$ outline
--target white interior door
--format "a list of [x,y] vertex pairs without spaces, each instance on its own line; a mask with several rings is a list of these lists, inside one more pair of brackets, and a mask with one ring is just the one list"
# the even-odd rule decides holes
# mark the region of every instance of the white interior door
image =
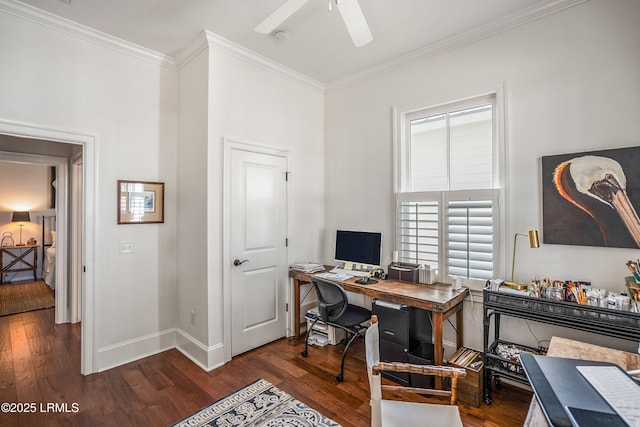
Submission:
[[237,355],[282,337],[286,331],[286,286],[287,282],[286,229],[286,157],[234,148],[231,152],[230,179],[230,250],[231,324],[232,334],[231,349],[232,355]]

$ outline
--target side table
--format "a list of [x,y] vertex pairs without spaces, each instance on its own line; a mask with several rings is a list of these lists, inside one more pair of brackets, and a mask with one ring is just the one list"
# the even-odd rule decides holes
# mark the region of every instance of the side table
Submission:
[[5,283],[4,279],[5,273],[25,271],[33,271],[34,282],[37,278],[37,267],[38,251],[39,245],[26,245],[24,246],[0,247],[0,285]]

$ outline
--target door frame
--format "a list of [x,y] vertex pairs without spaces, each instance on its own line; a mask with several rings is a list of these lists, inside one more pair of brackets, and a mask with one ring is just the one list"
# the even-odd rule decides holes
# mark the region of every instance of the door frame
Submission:
[[[223,191],[222,256],[223,307],[223,331],[224,363],[232,359],[232,346],[231,285],[231,265],[232,261],[231,246],[231,156],[233,150],[238,150],[255,153],[283,157],[285,161],[285,169],[289,170],[290,163],[289,152],[287,151],[265,145],[235,140],[223,137]],[[285,229],[288,236],[289,199],[289,192],[287,188],[285,199]],[[291,296],[288,285],[285,297],[285,304],[289,308]],[[285,336],[290,317],[287,313],[285,325]],[[285,248],[287,261],[288,259],[288,247]]]
[[82,270],[83,262],[83,223],[82,219],[84,192],[83,187],[83,160],[81,155],[74,158],[70,159],[70,171],[71,185],[69,190],[72,195],[69,210],[71,220],[69,224],[69,237],[71,253],[69,265],[68,281],[71,287],[71,291],[69,297],[69,304],[70,308],[69,319],[71,323],[81,322],[82,318],[82,282],[83,274]]
[[83,177],[83,213],[82,217],[83,239],[82,255],[83,259],[83,273],[81,337],[81,374],[86,375],[96,372],[95,349],[95,334],[94,289],[95,277],[94,246],[96,201],[94,197],[97,193],[97,180],[95,176],[96,153],[95,148],[97,137],[93,135],[77,133],[25,123],[4,120],[0,119],[0,134],[25,138],[79,145],[82,145],[82,156],[84,164]]

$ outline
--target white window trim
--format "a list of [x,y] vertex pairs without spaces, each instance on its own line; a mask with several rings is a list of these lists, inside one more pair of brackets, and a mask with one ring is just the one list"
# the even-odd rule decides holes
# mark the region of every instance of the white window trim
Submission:
[[[509,264],[505,258],[506,254],[505,230],[509,219],[505,208],[506,204],[506,193],[505,188],[508,181],[506,162],[508,156],[506,138],[507,133],[506,124],[506,106],[505,81],[495,81],[473,87],[440,94],[424,101],[419,104],[402,107],[393,107],[393,186],[395,194],[401,193],[402,188],[406,188],[406,175],[402,175],[402,167],[407,155],[406,148],[402,142],[405,138],[406,122],[408,116],[415,112],[434,108],[490,95],[495,95],[495,126],[494,151],[494,186],[499,192],[498,198],[499,202],[498,210],[500,219],[499,224],[495,231],[496,235],[494,272],[501,277],[506,277],[505,268]],[[463,280],[463,285],[473,289],[482,289],[477,280],[473,281]],[[397,219],[394,214],[394,245],[397,240]],[[439,269],[440,281],[451,284],[450,278],[443,275]]]

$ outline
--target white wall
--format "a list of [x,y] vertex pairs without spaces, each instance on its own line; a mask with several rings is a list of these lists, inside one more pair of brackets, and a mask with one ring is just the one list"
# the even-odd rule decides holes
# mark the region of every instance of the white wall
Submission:
[[[29,211],[47,209],[49,197],[49,186],[48,181],[49,167],[45,165],[19,163],[2,161],[0,164],[0,182],[4,183],[0,195],[0,211],[10,213],[13,211]],[[1,224],[6,221],[0,221]]]
[[[0,12],[0,54],[3,64],[0,68],[0,119],[96,136],[95,188],[87,188],[88,196],[96,199],[95,222],[95,342],[98,349],[97,366],[99,370],[137,358],[166,347],[162,332],[176,325],[175,289],[176,275],[176,122],[177,90],[176,72],[146,58],[94,43],[10,13]],[[116,225],[116,183],[117,179],[128,179],[166,182],[165,223],[148,225]],[[131,240],[135,246],[132,255],[119,255],[119,240]]]
[[[321,255],[321,238],[324,221],[324,114],[324,92],[317,88],[297,81],[274,70],[267,70],[261,65],[247,61],[223,49],[213,48],[211,97],[212,109],[210,116],[211,130],[209,158],[210,163],[209,196],[214,203],[210,223],[210,242],[219,241],[222,235],[221,200],[222,157],[221,138],[264,145],[290,153],[290,170],[287,217],[289,242],[288,251],[289,264],[302,261],[318,260]],[[209,254],[209,264],[215,274],[210,286],[211,296],[217,296],[209,302],[214,309],[220,306],[222,295],[219,286],[223,279],[221,274],[222,247],[216,245],[216,250]],[[221,321],[213,334],[211,339],[221,338]]]
[[[146,50],[95,35],[79,39],[72,25],[58,32],[56,18],[23,19],[0,8],[0,53],[8,65],[0,70],[0,120],[95,136],[95,187],[86,189],[95,202],[95,284],[95,325],[96,369],[101,370],[175,346],[176,335],[183,350],[192,350],[207,369],[224,361],[212,358],[223,346],[223,280],[221,268],[222,211],[222,137],[265,145],[290,151],[292,177],[289,187],[289,257],[291,261],[319,259],[324,197],[324,94],[319,85],[301,83],[305,77],[290,79],[282,68],[221,48],[198,54],[179,72]],[[164,225],[116,225],[116,181],[120,179],[166,182]],[[133,241],[134,254],[119,255],[119,241]],[[196,311],[195,324],[191,324],[191,310]],[[30,152],[35,142],[29,141]]]
[[[192,341],[180,339],[180,348],[206,368],[211,368],[224,362],[224,313],[230,308],[224,306],[223,278],[223,137],[235,141],[263,145],[289,152],[291,176],[288,188],[288,205],[289,262],[319,259],[321,231],[324,223],[324,151],[324,92],[300,79],[286,77],[283,69],[213,35],[203,33],[196,42],[209,44],[208,49],[198,52],[185,64],[180,66],[180,137],[179,141],[180,229],[184,229],[191,240],[180,244],[194,248],[193,257],[187,261],[180,258],[179,293],[179,328],[191,336]],[[190,312],[196,310],[196,325],[191,325]],[[184,214],[183,210],[191,209],[195,212]],[[192,45],[188,49],[198,49]]]
[[[178,223],[178,308],[178,328],[203,345],[207,343],[207,267],[207,164],[209,61],[208,50],[205,49],[196,57],[180,68],[179,75],[179,147],[177,159],[178,163],[178,215],[180,219]],[[178,344],[189,354],[194,354],[199,349],[186,340]],[[195,325],[191,321],[191,310],[195,311]]]
[[[618,0],[614,2],[591,1],[449,52],[408,65],[356,84],[331,91],[326,98],[326,227],[324,261],[331,261],[332,234],[336,228],[370,229],[384,232],[383,263],[389,262],[393,244],[392,108],[430,104],[465,93],[472,96],[477,88],[496,81],[503,82],[506,94],[507,156],[506,254],[512,254],[512,234],[534,228],[542,230],[540,156],[640,145],[640,51],[637,44],[640,39],[640,1]],[[549,245],[543,245],[540,249],[519,251],[518,277],[523,280],[537,275],[543,277],[589,280],[596,286],[618,291],[624,289],[625,261],[639,257],[637,250]],[[530,322],[531,329],[540,340],[549,339],[552,334],[574,337],[626,349],[637,349],[637,344],[584,334],[561,328],[551,328]],[[482,349],[482,326],[481,297],[477,296],[473,305],[465,303],[465,345]],[[504,337],[535,344],[536,340],[522,321],[502,321]],[[450,328],[445,338],[453,340]],[[504,265],[510,266],[510,257]]]

